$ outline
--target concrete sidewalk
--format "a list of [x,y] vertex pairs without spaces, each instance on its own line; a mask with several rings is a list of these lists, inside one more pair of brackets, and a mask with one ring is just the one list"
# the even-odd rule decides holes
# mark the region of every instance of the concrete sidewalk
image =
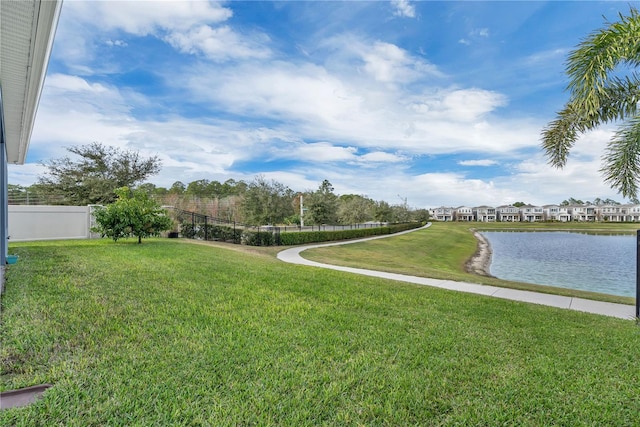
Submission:
[[427,228],[432,224],[428,223],[425,227],[394,234],[347,241],[290,248],[278,253],[277,258],[285,262],[329,269],[405,282],[463,292],[471,293],[524,302],[603,315],[630,320],[635,319],[635,306],[629,305],[612,303],[548,294],[463,282],[435,279],[349,267],[339,266],[315,262],[303,258],[300,253],[309,249],[354,243],[395,236]]

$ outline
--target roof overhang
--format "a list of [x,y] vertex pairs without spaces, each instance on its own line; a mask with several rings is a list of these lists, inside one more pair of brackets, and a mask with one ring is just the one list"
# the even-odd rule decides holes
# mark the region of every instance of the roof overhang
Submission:
[[3,115],[4,138],[8,163],[23,164],[27,153],[37,109],[46,73],[62,3],[62,0],[0,0],[0,85]]

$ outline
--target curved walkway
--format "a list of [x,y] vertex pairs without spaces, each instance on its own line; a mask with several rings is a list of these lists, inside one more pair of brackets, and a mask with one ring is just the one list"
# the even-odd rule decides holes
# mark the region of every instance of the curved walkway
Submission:
[[631,305],[620,304],[556,295],[477,284],[421,277],[364,269],[325,264],[312,261],[303,258],[300,253],[309,249],[348,244],[389,237],[425,229],[429,227],[431,222],[424,227],[393,234],[340,242],[310,245],[290,248],[277,253],[277,258],[285,262],[342,271],[392,280],[488,296],[573,310],[597,314],[630,320],[635,319],[635,307]]

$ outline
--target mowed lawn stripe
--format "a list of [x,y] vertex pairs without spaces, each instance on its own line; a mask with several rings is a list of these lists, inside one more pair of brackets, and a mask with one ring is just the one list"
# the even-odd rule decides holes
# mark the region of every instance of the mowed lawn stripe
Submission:
[[21,426],[154,425],[561,425],[633,425],[640,410],[638,393],[640,334],[634,322],[459,293],[283,263],[270,256],[172,240],[150,240],[140,245],[131,242],[89,241],[44,242],[12,244],[21,261],[7,270],[7,287],[2,302],[2,391],[42,383],[54,384],[37,403],[24,408],[0,411],[0,424]]
[[467,273],[464,265],[476,251],[477,242],[470,228],[485,228],[495,230],[508,228],[525,231],[543,228],[547,230],[565,230],[579,228],[584,232],[602,231],[604,226],[608,226],[607,233],[618,232],[630,233],[635,224],[618,224],[617,228],[610,224],[570,224],[548,223],[534,224],[474,223],[435,222],[428,228],[398,236],[393,236],[383,239],[345,245],[305,250],[300,254],[303,258],[322,263],[440,279],[474,283],[582,298],[632,305],[636,303],[634,298],[556,287],[509,281]]

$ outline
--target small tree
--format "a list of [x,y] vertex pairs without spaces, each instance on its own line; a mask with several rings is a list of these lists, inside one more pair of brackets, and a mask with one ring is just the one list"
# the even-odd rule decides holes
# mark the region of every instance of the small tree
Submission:
[[93,231],[100,233],[102,237],[109,237],[116,241],[121,238],[133,236],[138,237],[138,243],[142,243],[142,238],[157,236],[163,231],[170,230],[174,222],[167,216],[167,212],[155,201],[149,198],[148,194],[141,190],[131,191],[127,186],[115,190],[118,199],[113,203],[105,207],[99,208],[95,211],[95,218],[98,226],[93,228]]

